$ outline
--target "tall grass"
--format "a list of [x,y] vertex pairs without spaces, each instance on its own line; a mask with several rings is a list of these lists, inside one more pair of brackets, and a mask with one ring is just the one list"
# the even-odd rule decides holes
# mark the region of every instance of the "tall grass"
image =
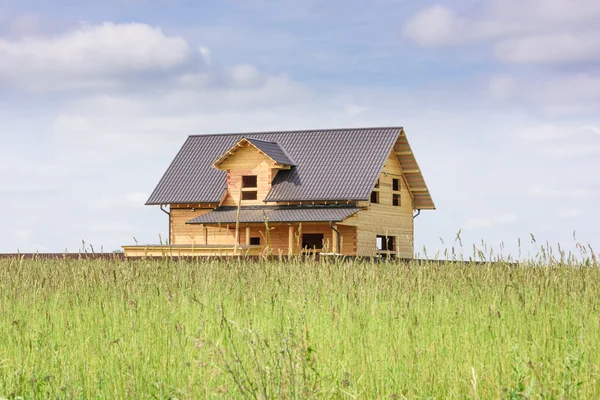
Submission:
[[57,398],[447,398],[600,398],[600,269],[593,259],[582,262],[525,263],[519,266],[507,263],[468,265],[453,262],[420,264],[385,262],[290,260],[179,262],[172,261],[64,260],[56,261],[0,260],[0,397]]

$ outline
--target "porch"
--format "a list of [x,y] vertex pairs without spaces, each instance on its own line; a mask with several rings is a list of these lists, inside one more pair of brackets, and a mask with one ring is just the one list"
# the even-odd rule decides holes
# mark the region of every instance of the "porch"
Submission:
[[236,228],[236,224],[212,225],[207,224],[199,225],[188,225],[188,229],[180,234],[171,235],[171,243],[166,245],[142,245],[122,246],[126,257],[188,257],[192,256],[207,257],[231,256],[290,255],[318,253],[333,254],[356,255],[356,228],[351,226],[335,225],[320,223],[285,223],[271,224],[248,223],[240,225]]

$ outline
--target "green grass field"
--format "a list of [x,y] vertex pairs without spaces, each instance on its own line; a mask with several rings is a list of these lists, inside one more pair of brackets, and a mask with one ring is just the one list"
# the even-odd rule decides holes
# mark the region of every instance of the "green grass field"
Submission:
[[215,261],[209,262],[72,260],[56,261],[0,260],[0,398],[191,398],[345,398],[349,399],[456,398],[600,398],[600,267],[590,258],[584,263],[534,262],[519,266],[500,263],[487,265],[374,263],[349,261],[345,262]]

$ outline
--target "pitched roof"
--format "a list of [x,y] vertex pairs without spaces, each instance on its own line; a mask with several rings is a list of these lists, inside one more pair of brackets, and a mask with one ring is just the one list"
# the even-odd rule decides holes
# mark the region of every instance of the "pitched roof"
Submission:
[[[360,208],[352,207],[320,206],[259,206],[257,207],[245,207],[240,209],[239,223],[263,223],[266,217],[270,223],[278,222],[280,223],[289,222],[340,222],[361,210]],[[195,218],[187,222],[189,224],[231,224],[236,223],[237,207],[220,207],[215,210]]]
[[[195,135],[188,138],[151,195],[146,204],[151,205],[167,204],[218,203],[226,192],[226,171],[216,169],[211,164],[244,137],[271,157],[283,160],[284,156],[296,166],[288,170],[279,170],[265,199],[266,202],[307,201],[354,201],[367,200],[388,156],[394,149],[394,145],[403,132],[402,127],[385,127],[381,128],[367,128],[290,131]],[[419,197],[425,199],[418,203],[415,195],[415,208],[435,208],[419,171]]]

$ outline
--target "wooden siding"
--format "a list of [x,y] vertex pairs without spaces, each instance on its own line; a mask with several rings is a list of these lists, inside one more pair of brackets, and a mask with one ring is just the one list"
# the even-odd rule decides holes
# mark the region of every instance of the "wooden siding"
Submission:
[[213,210],[207,208],[203,209],[199,208],[174,208],[171,205],[169,219],[170,241],[170,245],[189,244],[200,244],[204,243],[204,239],[200,237],[201,230],[200,230],[192,225],[187,225],[186,222],[194,218],[204,214]]
[[[343,222],[344,225],[357,227],[357,256],[374,256],[376,252],[376,235],[394,236],[396,244],[396,256],[404,258],[413,258],[414,252],[413,200],[404,178],[402,169],[396,156],[392,151],[386,162],[379,179],[379,204],[373,204],[366,202],[360,202],[359,205],[368,207],[368,209],[361,211]],[[400,186],[401,206],[392,205],[393,185],[393,179],[399,179]]]

